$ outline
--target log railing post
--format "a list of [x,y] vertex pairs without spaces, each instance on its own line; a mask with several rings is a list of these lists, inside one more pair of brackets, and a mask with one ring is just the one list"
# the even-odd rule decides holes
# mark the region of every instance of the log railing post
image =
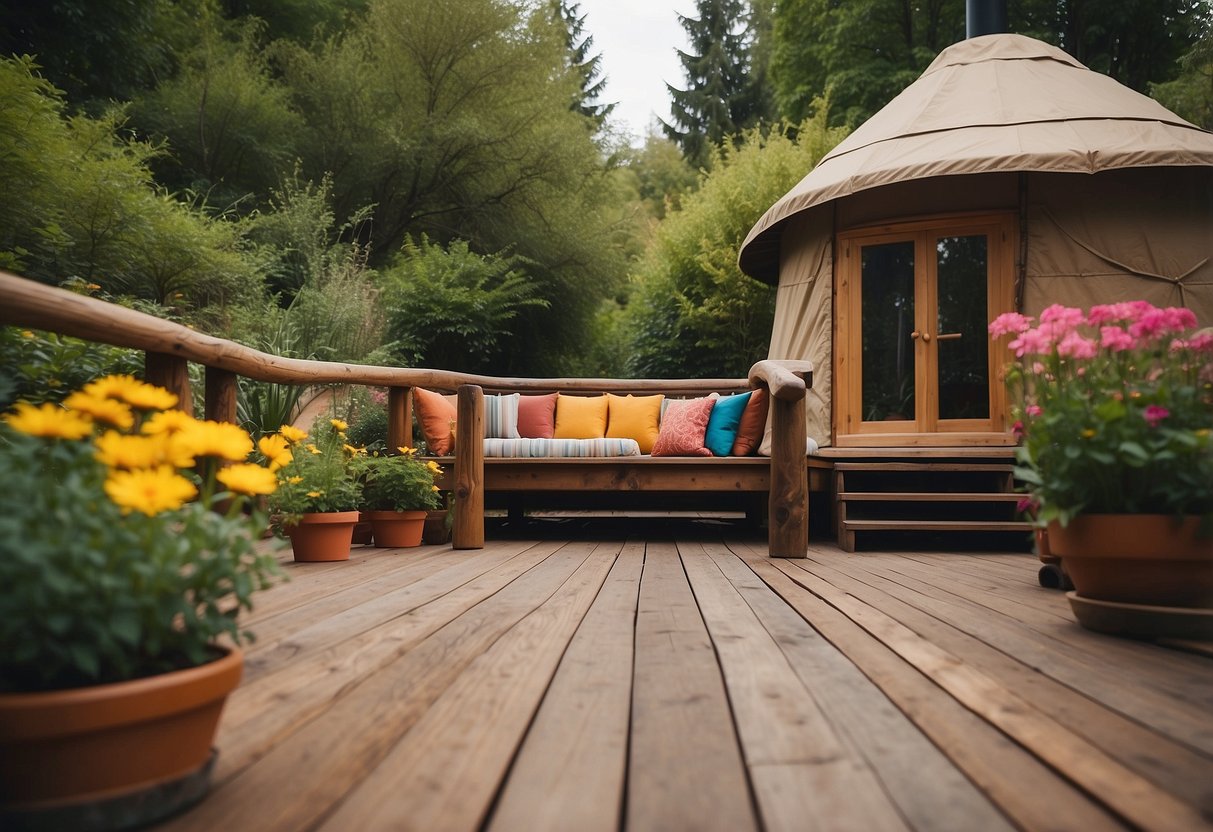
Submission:
[[145,381],[164,388],[177,395],[179,400],[176,408],[192,416],[194,412],[187,360],[178,356],[149,351],[145,353]]
[[388,447],[390,451],[400,447],[413,447],[412,426],[412,387],[396,387],[389,387],[388,412]]
[[771,399],[771,439],[768,548],[771,557],[805,558],[808,550],[808,497],[806,392],[811,387],[812,367],[810,362],[764,360],[754,365],[749,372],[749,383],[766,387]]
[[455,453],[455,512],[452,543],[454,549],[479,549],[484,547],[485,536],[484,521],[484,398],[482,388],[476,385],[462,385],[458,389]]
[[236,373],[208,366],[205,370],[205,418],[209,420],[233,423],[237,423],[238,378]]

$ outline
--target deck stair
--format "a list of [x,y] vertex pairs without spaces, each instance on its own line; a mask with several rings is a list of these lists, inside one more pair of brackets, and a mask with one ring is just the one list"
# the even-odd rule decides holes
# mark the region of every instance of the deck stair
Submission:
[[1016,506],[1023,495],[1014,493],[1013,466],[1009,460],[933,459],[931,460],[890,458],[836,461],[833,467],[837,541],[848,553],[856,550],[856,532],[1002,532],[1028,535],[1032,525],[1017,518]]

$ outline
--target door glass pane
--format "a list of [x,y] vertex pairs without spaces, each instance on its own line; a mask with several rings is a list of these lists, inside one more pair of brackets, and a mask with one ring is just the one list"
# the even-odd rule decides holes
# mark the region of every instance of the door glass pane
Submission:
[[986,235],[939,237],[936,244],[938,324],[936,338],[938,350],[939,415],[940,419],[989,418],[989,390],[987,336],[987,274],[988,248]]
[[915,351],[911,334],[914,330],[914,295],[915,283],[914,244],[913,240],[862,247],[861,261],[862,313],[862,417],[865,421],[913,420],[915,416]]

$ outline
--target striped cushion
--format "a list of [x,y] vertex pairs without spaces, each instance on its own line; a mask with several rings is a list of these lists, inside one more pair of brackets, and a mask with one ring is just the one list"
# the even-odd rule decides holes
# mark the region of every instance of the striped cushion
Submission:
[[518,426],[518,413],[520,393],[499,395],[485,395],[484,400],[484,421],[485,437],[513,440],[520,437]]
[[640,456],[639,446],[635,439],[613,438],[579,439],[536,439],[532,438],[510,439],[488,438],[484,444],[484,456],[499,458],[563,458]]

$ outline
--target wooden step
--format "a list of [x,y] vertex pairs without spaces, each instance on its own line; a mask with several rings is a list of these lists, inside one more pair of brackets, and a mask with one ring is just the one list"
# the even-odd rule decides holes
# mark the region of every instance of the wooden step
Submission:
[[981,493],[939,492],[840,492],[837,499],[844,501],[883,501],[896,502],[905,501],[928,502],[1006,502],[1017,503],[1026,496],[1018,493],[996,492]]
[[1007,473],[1014,471],[1015,465],[1004,463],[959,463],[943,462],[921,463],[893,462],[837,462],[834,466],[834,471],[885,472],[920,472],[925,471],[984,472]]
[[848,531],[868,530],[903,531],[986,531],[1027,532],[1033,529],[1032,523],[1024,521],[965,521],[943,520],[888,520],[848,519],[843,521],[843,528]]

